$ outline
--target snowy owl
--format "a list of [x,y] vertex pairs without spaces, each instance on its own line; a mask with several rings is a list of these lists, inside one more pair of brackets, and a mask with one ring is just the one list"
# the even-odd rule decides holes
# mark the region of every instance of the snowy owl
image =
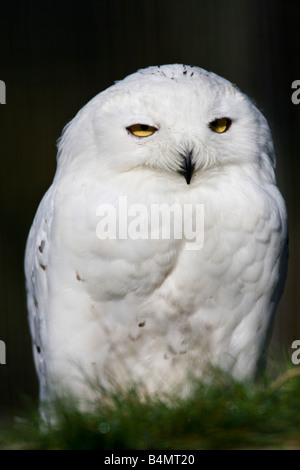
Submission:
[[[276,307],[282,292],[287,268],[287,217],[284,201],[277,187],[274,173],[275,157],[270,131],[266,120],[250,99],[226,79],[197,67],[176,64],[151,67],[140,70],[102,92],[85,105],[65,128],[58,144],[57,170],[53,183],[40,204],[28,237],[25,259],[29,317],[35,363],[40,384],[40,399],[46,401],[65,392],[92,401],[95,391],[90,385],[91,379],[105,389],[138,385],[151,394],[172,392],[189,393],[190,377],[205,378],[212,364],[239,380],[254,379],[264,361]],[[189,222],[189,233],[183,229]]]

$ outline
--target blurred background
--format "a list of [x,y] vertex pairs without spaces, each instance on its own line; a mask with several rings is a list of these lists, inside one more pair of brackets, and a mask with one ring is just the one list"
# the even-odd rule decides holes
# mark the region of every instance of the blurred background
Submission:
[[23,267],[24,252],[27,235],[39,202],[52,181],[56,166],[56,142],[64,126],[87,101],[114,82],[143,67],[174,62],[200,66],[223,76],[233,82],[253,99],[268,119],[274,138],[277,157],[277,181],[288,207],[290,232],[290,259],[287,283],[277,314],[271,349],[279,361],[295,339],[300,339],[300,323],[298,278],[300,257],[297,241],[299,236],[299,183],[300,105],[294,105],[291,100],[293,80],[300,80],[299,2],[276,0],[154,0],[145,2],[133,0],[67,1],[29,2],[2,2],[0,9],[0,79],[6,83],[6,104],[0,107],[0,339],[6,343],[6,365],[0,365],[0,413],[20,405],[26,396],[36,398],[38,390],[32,358],[27,316]]

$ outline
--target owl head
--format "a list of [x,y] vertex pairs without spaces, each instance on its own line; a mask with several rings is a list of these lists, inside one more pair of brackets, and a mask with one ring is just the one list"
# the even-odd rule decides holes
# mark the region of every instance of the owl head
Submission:
[[96,172],[97,164],[107,169],[108,173],[146,170],[154,176],[161,175],[173,182],[180,181],[188,185],[193,185],[194,181],[213,172],[225,172],[235,168],[260,175],[270,180],[274,179],[275,156],[269,127],[265,118],[249,98],[234,85],[225,79],[197,67],[174,64],[146,68],[126,77],[98,95],[87,104],[66,127],[59,142],[58,165],[93,165]]

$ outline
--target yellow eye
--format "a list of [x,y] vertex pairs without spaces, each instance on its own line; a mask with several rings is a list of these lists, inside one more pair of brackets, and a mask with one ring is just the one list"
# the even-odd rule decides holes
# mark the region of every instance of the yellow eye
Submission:
[[135,124],[128,127],[126,129],[134,135],[140,137],[145,137],[149,136],[153,134],[157,131],[157,128],[154,127],[146,124]]
[[209,124],[210,129],[215,132],[218,133],[223,133],[228,130],[231,125],[232,121],[228,118],[224,117],[225,118],[218,118],[216,119],[210,123]]

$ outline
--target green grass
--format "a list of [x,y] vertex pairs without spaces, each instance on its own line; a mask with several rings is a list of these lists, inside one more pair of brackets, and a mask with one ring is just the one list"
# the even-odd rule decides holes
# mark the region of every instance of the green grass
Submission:
[[40,420],[38,412],[19,414],[10,425],[8,423],[0,425],[0,449],[81,449],[134,450],[143,449],[160,450],[175,449],[179,450],[214,449],[300,449],[300,367],[294,367],[279,376],[276,380],[266,379],[258,384],[243,384],[217,373],[212,384],[198,384],[193,395],[186,399],[173,398],[166,403],[156,399],[139,400],[137,393],[131,390],[127,395],[109,396],[110,404],[99,406],[92,412],[80,412],[71,400],[58,402],[54,406],[56,416],[55,424],[47,425]]

